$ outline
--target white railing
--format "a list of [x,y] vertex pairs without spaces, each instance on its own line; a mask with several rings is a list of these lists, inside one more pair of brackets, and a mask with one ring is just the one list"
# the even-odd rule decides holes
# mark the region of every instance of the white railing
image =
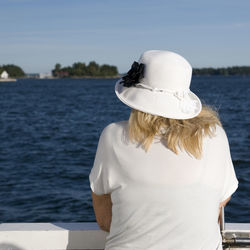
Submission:
[[[4,223],[0,225],[0,250],[79,250],[102,249],[104,248],[105,238],[107,234],[103,231],[101,231],[96,223]],[[233,223],[226,223],[224,233],[228,237],[232,237],[229,235],[249,236],[250,238],[250,224],[239,223],[241,224]],[[242,248],[233,248],[236,249],[244,249]]]
[[101,231],[96,223],[4,223],[0,225],[0,250],[61,250],[96,249],[103,249],[106,235],[105,231]]

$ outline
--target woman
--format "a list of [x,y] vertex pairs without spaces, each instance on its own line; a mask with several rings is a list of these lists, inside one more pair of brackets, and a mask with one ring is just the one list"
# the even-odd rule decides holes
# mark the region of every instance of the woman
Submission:
[[133,109],[128,121],[113,123],[107,126],[102,133],[99,142],[94,165],[90,174],[90,183],[92,191],[93,204],[97,221],[101,228],[109,233],[106,240],[105,250],[145,249],[152,250],[209,250],[222,249],[221,239],[218,221],[220,208],[225,205],[237,188],[238,184],[232,163],[227,137],[215,112],[207,106],[202,106],[200,100],[189,88],[191,80],[192,69],[189,63],[181,56],[169,51],[152,50],[144,52],[138,63],[134,62],[131,69],[123,78],[116,83],[115,91],[119,99]]

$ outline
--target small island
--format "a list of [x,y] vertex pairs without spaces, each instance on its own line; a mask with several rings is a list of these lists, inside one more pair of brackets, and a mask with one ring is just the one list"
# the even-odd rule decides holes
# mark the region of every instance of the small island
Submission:
[[52,73],[53,77],[62,78],[66,77],[81,78],[114,78],[119,77],[119,75],[117,67],[115,66],[110,65],[106,64],[100,65],[95,62],[96,61],[92,61],[87,65],[82,62],[73,63],[73,65],[71,66],[63,67],[62,69],[61,64],[57,63],[52,71]]
[[0,66],[0,81],[3,82],[7,82],[16,81],[16,78],[23,77],[25,76],[25,74],[23,70],[18,66],[11,64],[7,64],[9,65],[4,65]]

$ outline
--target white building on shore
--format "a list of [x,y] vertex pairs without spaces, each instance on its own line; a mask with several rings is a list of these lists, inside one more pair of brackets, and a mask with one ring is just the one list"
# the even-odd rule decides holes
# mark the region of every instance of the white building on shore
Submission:
[[1,79],[8,79],[9,78],[9,74],[5,71],[3,71],[0,76]]
[[[14,82],[17,80],[13,78],[9,78],[9,73],[8,75],[7,71],[4,70],[1,74],[0,72],[0,82]],[[1,247],[0,249],[1,250]]]
[[51,73],[40,73],[39,76],[40,79],[47,79],[52,78],[52,77]]

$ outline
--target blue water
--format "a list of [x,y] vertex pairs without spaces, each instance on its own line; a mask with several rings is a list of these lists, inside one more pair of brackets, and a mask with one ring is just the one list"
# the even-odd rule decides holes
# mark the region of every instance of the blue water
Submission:
[[[91,200],[88,177],[94,158],[99,135],[103,128],[108,124],[115,121],[128,119],[130,110],[117,99],[113,90],[116,79],[68,79],[46,80],[21,79],[16,82],[0,83],[0,222],[72,222],[95,221]],[[250,77],[235,77],[216,76],[211,77],[193,77],[192,89],[205,103],[213,105],[219,112],[230,142],[232,156],[237,176],[240,183],[238,190],[232,198],[226,209],[226,222],[250,222],[250,137],[249,133],[250,121]]]

